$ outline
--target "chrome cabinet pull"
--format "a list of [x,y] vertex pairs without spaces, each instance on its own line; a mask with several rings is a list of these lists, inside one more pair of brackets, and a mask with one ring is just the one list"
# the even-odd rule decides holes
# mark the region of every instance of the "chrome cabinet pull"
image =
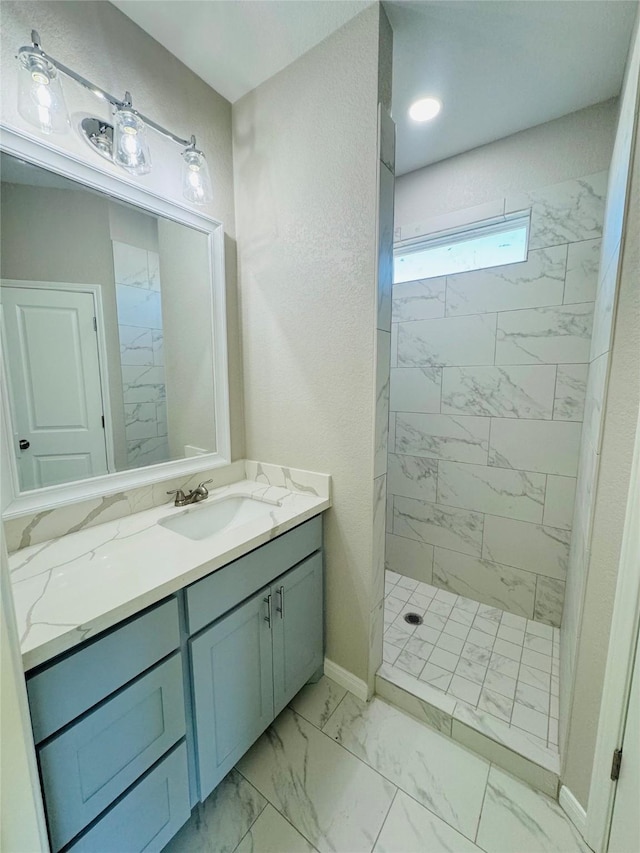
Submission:
[[280,615],[282,620],[284,617],[284,586],[279,586],[276,591],[279,598],[279,606],[275,609]]
[[267,607],[267,614],[264,618],[270,628],[271,624],[271,594],[268,594],[263,600]]

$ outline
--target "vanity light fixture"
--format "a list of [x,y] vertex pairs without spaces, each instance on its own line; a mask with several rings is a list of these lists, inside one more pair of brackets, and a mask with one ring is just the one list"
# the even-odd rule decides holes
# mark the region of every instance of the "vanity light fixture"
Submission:
[[417,100],[412,103],[409,109],[409,114],[412,119],[417,122],[423,122],[431,120],[439,114],[442,108],[442,103],[438,98],[432,97],[426,97]]
[[87,117],[81,121],[78,130],[95,151],[135,175],[142,175],[151,172],[151,154],[145,128],[151,127],[183,148],[183,196],[192,203],[200,205],[210,202],[213,196],[208,166],[203,152],[196,148],[195,135],[189,139],[183,139],[134,109],[129,91],[125,93],[124,101],[119,99],[45,53],[42,49],[37,31],[31,30],[32,45],[20,47],[17,57],[20,65],[18,95],[18,111],[23,118],[43,133],[65,133],[70,124],[60,79],[61,72],[113,106],[114,112],[113,125],[99,118]]

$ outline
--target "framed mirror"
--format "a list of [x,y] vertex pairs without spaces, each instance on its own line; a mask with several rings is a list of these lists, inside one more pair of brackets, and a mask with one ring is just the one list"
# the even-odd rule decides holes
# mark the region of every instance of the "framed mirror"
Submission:
[[0,284],[0,316],[2,340],[3,492],[11,491],[2,516],[7,518],[226,464],[230,461],[223,243],[223,225],[11,131],[3,130],[0,146],[1,211]]

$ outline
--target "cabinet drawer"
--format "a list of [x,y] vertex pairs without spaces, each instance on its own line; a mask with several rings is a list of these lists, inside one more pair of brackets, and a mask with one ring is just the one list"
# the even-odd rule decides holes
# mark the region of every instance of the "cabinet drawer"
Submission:
[[301,561],[322,546],[322,517],[317,516],[192,585],[186,589],[189,634],[194,634],[260,589],[270,584],[272,580]]
[[50,665],[27,680],[27,687],[35,742],[38,743],[51,735],[179,647],[178,605],[176,599],[170,599],[163,604],[92,642],[66,657]]
[[85,834],[68,848],[69,853],[104,853],[108,851],[126,851],[130,853],[159,853],[190,816],[190,810],[186,745],[182,742],[137,784]]
[[44,745],[38,750],[49,828],[53,850],[59,850],[105,809],[185,734],[184,698],[181,659],[179,654],[175,654]]

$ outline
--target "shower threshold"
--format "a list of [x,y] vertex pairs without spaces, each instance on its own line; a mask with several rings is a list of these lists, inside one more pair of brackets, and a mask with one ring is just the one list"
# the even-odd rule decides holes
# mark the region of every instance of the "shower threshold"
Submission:
[[376,675],[376,693],[424,722],[465,745],[545,792],[556,796],[559,770],[558,737],[559,653],[559,630],[543,623],[527,619],[392,572],[385,572],[385,594],[383,663]]

